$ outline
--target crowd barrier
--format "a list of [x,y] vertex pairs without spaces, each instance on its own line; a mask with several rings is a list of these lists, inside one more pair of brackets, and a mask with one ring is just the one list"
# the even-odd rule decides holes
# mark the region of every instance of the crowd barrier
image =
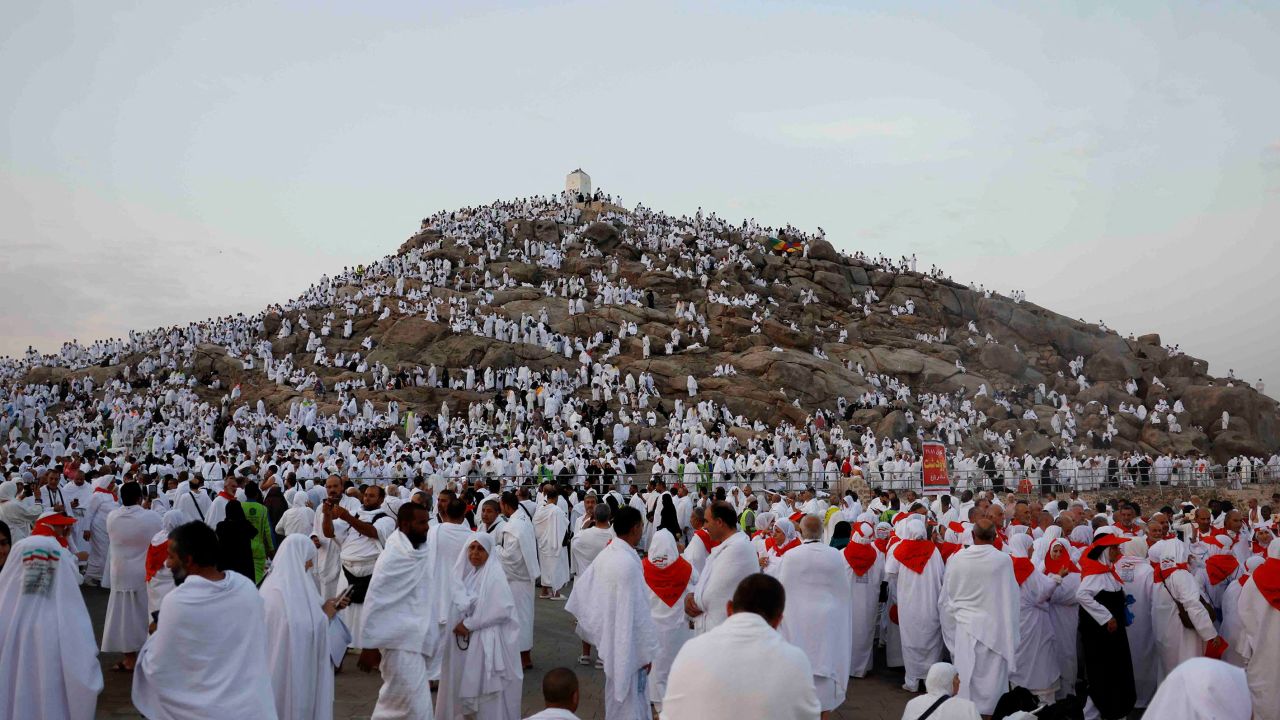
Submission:
[[[993,490],[1001,492],[1039,493],[1049,490],[1056,492],[1169,487],[1239,489],[1247,485],[1280,482],[1280,469],[1264,466],[1245,473],[1220,466],[1206,469],[1176,468],[1170,471],[1121,467],[1117,472],[1105,468],[1051,469],[1048,474],[947,468],[949,487],[956,493],[966,490]],[[923,476],[921,470],[899,471],[875,470],[863,467],[861,478],[836,472],[708,473],[642,472],[607,475],[567,476],[570,486],[586,485],[607,490],[614,486],[646,488],[651,480],[661,479],[670,487],[681,482],[710,490],[719,487],[750,487],[753,491],[772,490],[787,493],[811,489],[838,494],[851,487],[864,486],[873,489],[923,492]],[[491,481],[501,488],[538,486],[558,478],[549,474],[510,475],[473,472],[465,477],[445,476],[445,480]],[[346,476],[354,482],[396,482],[405,478],[353,473]]]

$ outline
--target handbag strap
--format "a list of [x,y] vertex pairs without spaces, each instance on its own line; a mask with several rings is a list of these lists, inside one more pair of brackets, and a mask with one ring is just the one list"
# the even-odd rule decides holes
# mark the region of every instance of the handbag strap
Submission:
[[1163,585],[1176,606],[1180,621],[1186,629],[1194,629],[1194,624],[1189,614],[1182,603],[1173,595],[1168,583],[1168,575],[1161,584]]
[[937,709],[941,705],[945,702],[950,699],[950,695],[942,695],[922,714],[916,720],[927,720]]

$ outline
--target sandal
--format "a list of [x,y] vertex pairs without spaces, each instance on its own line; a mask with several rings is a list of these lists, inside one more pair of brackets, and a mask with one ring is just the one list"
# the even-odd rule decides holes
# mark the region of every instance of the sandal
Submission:
[[109,669],[113,672],[129,673],[133,672],[133,668],[127,667],[122,659],[115,664]]
[[581,655],[578,660],[578,664],[585,666],[591,665],[591,659],[590,655]]

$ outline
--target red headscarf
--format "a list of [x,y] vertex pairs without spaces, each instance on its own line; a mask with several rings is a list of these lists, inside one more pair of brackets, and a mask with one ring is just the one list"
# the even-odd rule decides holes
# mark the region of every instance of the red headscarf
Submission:
[[1035,569],[1030,559],[1026,557],[1011,557],[1016,581],[1020,587]]
[[1115,578],[1118,583],[1123,583],[1113,565],[1108,565],[1088,557],[1093,550],[1100,547],[1109,547],[1124,544],[1129,539],[1113,534],[1099,534],[1094,541],[1084,552],[1079,563],[1081,570],[1082,577],[1087,577],[1095,575],[1108,574]]
[[963,548],[963,544],[955,543],[943,542],[938,544],[938,548],[944,563],[949,560],[950,557]]
[[1227,554],[1209,556],[1205,561],[1206,571],[1211,585],[1218,585],[1227,579],[1239,566],[1239,562],[1233,555]]
[[922,573],[937,547],[932,541],[925,539],[919,540],[900,540],[893,549],[893,555],[900,563],[918,574]]
[[[879,553],[871,543],[863,543],[852,540],[844,547],[843,554],[845,559],[858,577],[864,576],[874,564]],[[862,521],[855,526],[855,533],[860,536],[868,536],[864,529],[870,525]]]
[[682,596],[686,589],[693,570],[692,565],[682,557],[678,558],[665,568],[660,568],[654,564],[646,557],[643,561],[643,570],[646,583],[656,596],[660,599],[669,607],[673,607]]
[[1046,574],[1056,575],[1065,567],[1069,572],[1080,573],[1080,568],[1071,560],[1070,553],[1064,549],[1055,560],[1052,556],[1052,547],[1044,559],[1044,570]]
[[169,540],[167,539],[158,545],[149,545],[145,560],[146,577],[146,581],[150,582],[158,571],[163,568],[168,556],[168,552]]
[[1158,584],[1163,582],[1165,578],[1170,576],[1178,570],[1190,571],[1187,563],[1183,563],[1175,564],[1167,573],[1163,571],[1160,562],[1152,562],[1153,574],[1153,582]]
[[1259,591],[1273,608],[1280,612],[1280,558],[1268,557],[1252,574],[1253,582]]
[[802,544],[801,538],[797,536],[781,547],[775,547],[775,551],[777,556],[781,557],[789,550],[799,546]]
[[54,529],[55,527],[75,525],[75,520],[65,515],[56,513],[39,518],[34,525],[31,535],[54,537],[64,548],[68,547],[68,541],[66,537],[59,536]]
[[1114,567],[1086,557],[1082,557],[1080,563],[1082,577],[1087,577],[1097,575],[1108,574],[1115,578],[1117,582],[1123,582],[1120,578]]

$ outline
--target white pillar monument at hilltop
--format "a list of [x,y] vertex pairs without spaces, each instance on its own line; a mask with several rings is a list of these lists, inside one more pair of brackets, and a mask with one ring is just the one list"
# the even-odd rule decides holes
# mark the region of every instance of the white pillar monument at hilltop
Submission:
[[591,177],[579,167],[566,176],[565,187],[565,191],[572,197],[576,197],[580,196],[584,200],[589,200],[592,192]]

